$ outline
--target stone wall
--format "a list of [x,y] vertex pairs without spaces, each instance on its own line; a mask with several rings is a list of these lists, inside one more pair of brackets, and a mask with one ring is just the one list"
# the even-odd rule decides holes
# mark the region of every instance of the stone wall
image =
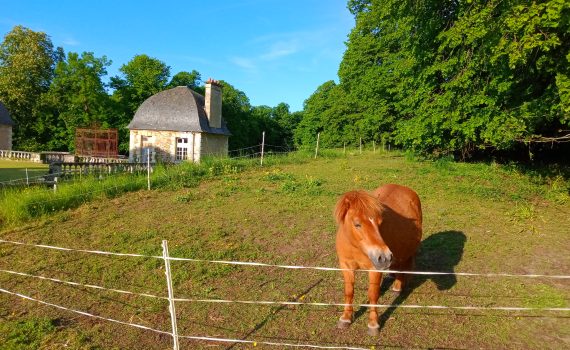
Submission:
[[193,161],[197,162],[205,155],[210,155],[227,156],[228,152],[228,137],[220,135],[188,132],[160,131],[144,130],[130,130],[130,139],[129,162],[146,162],[146,159],[142,159],[143,140],[143,136],[152,138],[152,145],[149,143],[148,147],[152,147],[151,162],[163,161],[164,162],[176,162],[176,138],[188,138],[188,161]]
[[0,150],[12,150],[12,126],[8,125],[0,125]]
[[135,130],[130,130],[130,139],[129,162],[146,162],[146,159],[142,159],[143,155],[143,136],[149,138],[148,145],[145,145],[151,148],[151,162],[163,161],[164,162],[173,162],[174,160],[176,138],[178,134],[177,132],[169,131],[136,130]]
[[201,154],[208,156],[228,156],[228,138],[227,136],[212,134],[203,134],[201,141]]

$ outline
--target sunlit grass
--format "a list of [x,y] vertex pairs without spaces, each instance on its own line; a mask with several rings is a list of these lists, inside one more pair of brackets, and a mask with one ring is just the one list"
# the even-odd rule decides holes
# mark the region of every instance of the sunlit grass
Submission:
[[[259,159],[204,159],[202,163],[157,167],[151,176],[151,191],[146,191],[146,174],[124,176],[138,187],[127,188],[118,175],[105,179],[86,179],[96,190],[119,184],[117,192],[100,191],[74,209],[48,211],[2,230],[2,239],[58,246],[160,256],[162,240],[167,240],[173,257],[215,260],[252,261],[289,265],[336,267],[334,205],[341,193],[354,189],[372,190],[385,183],[400,183],[413,188],[420,195],[424,216],[424,236],[415,267],[424,271],[535,273],[564,274],[570,265],[567,255],[568,225],[567,177],[564,172],[532,172],[511,165],[412,160],[397,152],[347,151],[341,149],[322,154],[315,160],[312,152],[266,157],[262,168]],[[381,311],[386,323],[379,338],[366,338],[367,315],[363,312],[352,327],[342,332],[334,329],[341,308],[303,306],[282,308],[275,306],[191,303],[176,303],[180,334],[213,335],[225,338],[271,339],[279,341],[333,345],[415,348],[506,348],[515,343],[538,349],[545,328],[551,335],[563,335],[568,321],[546,312],[444,311],[400,309]],[[342,278],[338,272],[277,269],[183,261],[172,261],[175,297],[242,300],[255,300],[329,302],[343,302]],[[0,248],[0,265],[10,269],[136,292],[167,295],[162,259],[100,256],[2,244]],[[546,279],[492,278],[457,276],[414,276],[414,288],[403,303],[420,305],[568,307],[568,289],[561,281]],[[68,322],[55,333],[41,335],[46,348],[68,343],[70,348],[134,348],[157,349],[168,347],[170,338],[157,340],[154,334],[66,313],[8,297],[0,300],[9,333],[20,322],[38,317]],[[122,295],[106,291],[95,291],[0,273],[0,281],[6,289],[32,294],[37,298],[116,319],[145,324],[158,329],[170,329],[167,301]],[[366,273],[357,273],[356,302],[366,302]],[[391,304],[397,296],[384,291],[380,303]],[[187,348],[206,349],[213,344],[186,343]],[[564,347],[563,340],[552,339],[552,348]]]

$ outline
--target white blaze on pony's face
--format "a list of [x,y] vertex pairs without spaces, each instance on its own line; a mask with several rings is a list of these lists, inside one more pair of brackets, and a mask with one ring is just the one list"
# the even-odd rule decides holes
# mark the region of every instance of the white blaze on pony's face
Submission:
[[392,261],[392,253],[382,238],[379,228],[382,220],[383,207],[376,198],[363,191],[354,191],[346,194],[338,203],[335,212],[338,224],[343,226],[343,230],[350,235],[360,248],[369,258],[372,264],[376,269],[381,270],[387,269],[390,265]]
[[352,220],[346,220],[351,224],[354,237],[358,240],[360,246],[363,252],[366,253],[375,268],[379,270],[383,270],[390,267],[392,260],[392,253],[382,238],[379,230],[381,219],[380,215],[364,217],[361,215],[350,215],[351,210],[348,210],[347,217],[351,217]]
[[381,222],[380,215],[376,218],[369,218],[369,222],[370,221],[374,230],[369,233],[372,238],[373,242],[368,247],[366,251],[368,256],[376,269],[383,270],[389,268],[391,264],[392,260],[392,253],[388,247],[385,243],[382,237],[379,229]]

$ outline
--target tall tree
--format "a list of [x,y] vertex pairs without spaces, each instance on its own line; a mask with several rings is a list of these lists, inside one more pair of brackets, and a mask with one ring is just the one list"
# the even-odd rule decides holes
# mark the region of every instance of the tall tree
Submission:
[[195,70],[191,72],[182,71],[174,75],[168,85],[169,88],[180,86],[186,86],[194,90],[198,89],[200,86],[201,78],[201,74]]
[[289,110],[289,105],[285,103],[281,102],[276,106],[272,109],[271,118],[275,121],[277,127],[276,134],[278,138],[274,143],[275,145],[287,148],[288,149],[293,148],[294,144],[293,136],[295,130],[301,119],[301,113],[291,113]]
[[16,26],[5,36],[3,41],[0,45],[0,99],[6,106],[15,122],[14,131],[14,146],[19,149],[35,150],[40,146],[35,138],[34,127],[37,119],[36,108],[41,95],[48,90],[53,74],[55,63],[62,58],[62,49],[55,50],[48,35],[42,32],[36,32],[22,26]]
[[117,119],[113,126],[118,128],[120,141],[119,148],[121,152],[127,152],[129,145],[129,134],[126,127],[133,117],[138,107],[149,97],[167,88],[170,75],[170,67],[160,60],[142,54],[136,56],[126,64],[122,65],[120,69],[122,76],[118,76],[112,77],[110,85],[114,90],[113,99],[116,104]]
[[567,57],[570,47],[570,5],[567,1],[555,0],[541,2],[513,1],[504,2],[499,0],[480,3],[459,3],[453,23],[438,34],[438,52],[429,68],[429,72],[440,79],[434,84],[422,84],[428,93],[422,100],[412,118],[401,123],[396,139],[405,146],[426,152],[439,153],[455,153],[467,158],[475,150],[490,147],[496,149],[513,149],[523,141],[543,136],[556,136],[558,130],[568,126],[570,120],[564,108],[568,100],[564,95],[564,78],[568,73]]
[[260,135],[256,135],[251,131],[258,130],[256,122],[251,116],[251,106],[248,98],[244,92],[237,89],[230,84],[224,81],[220,81],[222,88],[222,115],[232,135],[229,140],[229,149],[232,150],[248,147],[261,142]]
[[317,136],[320,132],[320,144],[327,147],[341,146],[344,144],[352,144],[358,141],[359,137],[364,137],[363,133],[368,131],[362,113],[357,112],[357,107],[354,101],[350,100],[344,88],[331,80],[324,83],[304,102],[304,107],[302,118],[295,129],[294,135],[294,139],[297,146],[308,145],[312,145],[316,142]]
[[305,103],[305,114],[296,134],[297,143],[313,142],[309,134],[322,130],[321,141],[335,143],[360,134],[366,141],[390,138],[405,147],[427,154],[453,154],[465,158],[475,153],[492,149],[516,150],[521,144],[548,136],[556,136],[570,125],[570,2],[563,0],[551,0],[532,2],[521,0],[463,1],[441,0],[350,0],[347,5],[357,21],[351,32],[339,71],[340,84],[336,87],[329,83],[320,87]]
[[105,57],[97,58],[90,52],[85,52],[80,55],[71,51],[67,56],[67,60],[59,62],[55,69],[55,75],[48,91],[42,100],[44,111],[45,122],[38,125],[51,136],[46,142],[50,149],[58,149],[73,150],[76,127],[89,127],[94,126],[109,127],[112,122],[113,111],[111,109],[110,98],[101,79],[108,73],[106,69],[112,62]]

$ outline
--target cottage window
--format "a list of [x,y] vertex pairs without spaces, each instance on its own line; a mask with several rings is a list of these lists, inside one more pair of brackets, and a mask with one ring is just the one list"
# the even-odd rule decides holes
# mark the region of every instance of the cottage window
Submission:
[[188,138],[177,138],[176,141],[177,141],[176,150],[176,160],[187,160],[188,158]]

